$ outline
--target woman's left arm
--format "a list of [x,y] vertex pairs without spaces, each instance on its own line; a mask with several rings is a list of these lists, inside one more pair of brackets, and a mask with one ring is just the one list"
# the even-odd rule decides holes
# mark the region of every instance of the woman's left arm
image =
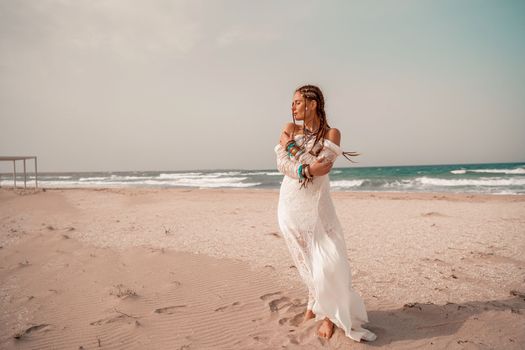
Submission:
[[339,130],[335,128],[331,128],[325,135],[325,139],[329,140],[333,144],[331,145],[329,144],[325,145],[317,157],[317,159],[323,158],[331,163],[330,167],[327,172],[328,173],[331,169],[335,160],[338,156],[342,154],[339,145],[340,145],[341,135]]

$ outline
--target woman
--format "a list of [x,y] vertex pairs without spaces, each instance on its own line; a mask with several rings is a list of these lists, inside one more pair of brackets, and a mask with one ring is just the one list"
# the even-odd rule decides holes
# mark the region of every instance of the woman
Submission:
[[[278,209],[278,217],[279,225],[296,266],[308,289],[309,295],[305,320],[313,318],[323,321],[318,331],[318,335],[327,339],[333,335],[334,325],[343,330],[347,336],[357,341],[365,340],[372,341],[376,338],[375,334],[361,326],[368,321],[365,306],[359,295],[351,287],[351,275],[342,228],[337,217],[330,195],[330,185],[328,175],[335,159],[342,154],[347,158],[358,154],[350,152],[342,152],[340,148],[340,131],[329,127],[324,109],[324,98],[320,88],[306,84],[295,91],[292,104],[293,123],[287,123],[283,129],[279,143],[275,148],[278,170],[285,175],[280,190]],[[295,119],[303,121],[303,127],[296,125]]]

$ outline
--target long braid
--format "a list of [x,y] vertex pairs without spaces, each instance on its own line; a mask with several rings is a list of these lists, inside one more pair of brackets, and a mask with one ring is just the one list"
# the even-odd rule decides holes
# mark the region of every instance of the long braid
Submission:
[[[295,90],[296,92],[300,92],[305,100],[314,100],[317,102],[316,111],[319,118],[320,124],[318,130],[315,131],[316,137],[312,148],[313,150],[315,146],[320,140],[322,145],[325,138],[326,131],[331,128],[330,127],[327,121],[325,109],[325,103],[323,94],[319,87],[312,85],[304,85]],[[349,156],[358,156],[360,153],[352,152],[342,152],[344,157],[351,162],[356,163]],[[296,123],[295,118],[292,113],[294,125],[294,129],[292,135],[294,137]],[[317,152],[317,156],[322,149],[322,148]]]

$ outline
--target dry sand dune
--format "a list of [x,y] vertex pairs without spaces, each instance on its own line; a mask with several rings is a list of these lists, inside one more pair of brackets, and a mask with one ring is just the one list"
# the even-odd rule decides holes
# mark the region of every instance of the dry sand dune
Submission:
[[372,348],[399,349],[523,349],[525,342],[525,260],[524,256],[525,200],[522,196],[478,196],[427,194],[334,193],[334,202],[345,231],[355,288],[362,294],[369,312],[369,327],[379,338],[373,343],[357,343],[347,338],[338,329],[328,342],[316,337],[317,322],[302,322],[307,293],[299,278],[277,227],[276,212],[278,193],[274,191],[216,190],[163,190],[145,189],[16,191],[0,188],[0,349],[357,349]]

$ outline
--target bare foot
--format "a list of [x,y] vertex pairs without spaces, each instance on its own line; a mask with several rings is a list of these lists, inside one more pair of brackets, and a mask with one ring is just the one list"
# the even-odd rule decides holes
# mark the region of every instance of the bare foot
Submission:
[[315,315],[312,310],[307,310],[305,314],[304,319],[303,321],[307,321],[315,317]]
[[328,339],[333,335],[334,329],[334,323],[327,318],[325,318],[322,323],[318,330],[318,335],[323,338]]

